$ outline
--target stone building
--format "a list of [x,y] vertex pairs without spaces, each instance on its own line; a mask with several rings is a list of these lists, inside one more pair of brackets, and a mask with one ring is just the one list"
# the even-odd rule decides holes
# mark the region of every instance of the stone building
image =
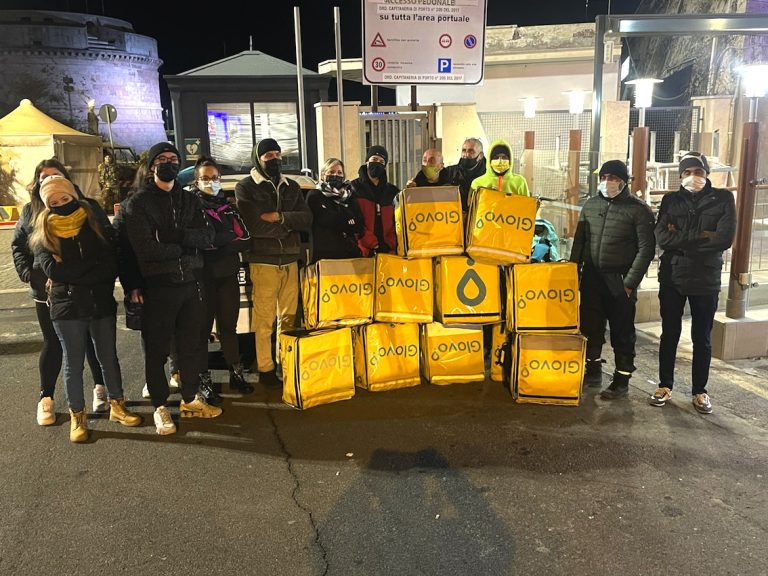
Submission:
[[[130,22],[102,16],[66,12],[27,10],[0,10],[0,86],[0,117],[14,109],[23,98],[27,98],[48,115],[69,126],[83,132],[93,132],[96,122],[88,122],[88,102],[94,100],[96,112],[102,104],[112,104],[117,110],[117,118],[112,127],[114,142],[141,151],[166,137],[160,98],[158,69],[162,62],[158,57],[157,44],[154,39],[135,33]],[[97,129],[104,140],[108,141],[108,126],[102,120]]]

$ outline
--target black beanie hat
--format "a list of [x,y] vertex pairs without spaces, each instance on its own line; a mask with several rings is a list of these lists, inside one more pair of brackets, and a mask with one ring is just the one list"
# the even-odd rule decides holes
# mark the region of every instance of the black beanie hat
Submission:
[[166,152],[170,152],[176,154],[180,161],[181,160],[181,156],[177,148],[172,144],[168,142],[161,142],[152,146],[149,150],[147,158],[147,167],[151,168],[154,161],[156,157],[162,153]]
[[625,163],[619,160],[609,160],[602,165],[599,171],[599,177],[609,174],[618,177],[625,183],[629,183],[629,176],[627,167]]
[[388,153],[386,149],[382,146],[378,145],[374,145],[369,148],[367,152],[366,161],[372,156],[378,156],[384,159],[385,164],[388,163]]
[[275,139],[271,138],[266,138],[259,141],[259,143],[253,148],[252,155],[252,164],[255,166],[259,165],[259,162],[262,155],[268,152],[273,151],[281,152],[281,148]]
[[511,161],[511,151],[507,145],[503,144],[498,144],[492,148],[490,152],[489,158],[494,159],[498,154],[502,153],[508,156]]
[[698,152],[690,152],[681,158],[679,165],[679,174],[681,175],[686,169],[695,168],[702,168],[708,175],[710,171],[706,157],[702,154]]

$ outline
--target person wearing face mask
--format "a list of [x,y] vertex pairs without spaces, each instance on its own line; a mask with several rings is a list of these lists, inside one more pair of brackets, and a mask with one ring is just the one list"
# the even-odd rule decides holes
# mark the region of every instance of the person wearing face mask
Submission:
[[[246,394],[253,393],[254,387],[245,381],[240,360],[240,354],[236,328],[240,304],[240,292],[238,278],[240,267],[239,253],[249,248],[250,236],[236,206],[229,202],[220,182],[220,167],[213,158],[202,156],[195,163],[193,192],[197,193],[203,206],[208,223],[214,231],[213,245],[203,251],[204,264],[203,269],[204,296],[206,307],[206,313],[201,332],[203,363],[207,366],[207,343],[215,320],[223,355],[229,370],[229,385],[232,390]],[[210,370],[205,370],[201,375],[201,387],[205,386],[216,394],[220,391],[220,385],[213,384]],[[213,396],[207,400],[213,403],[220,399]]]
[[713,187],[708,177],[709,169],[706,157],[699,153],[691,152],[682,157],[679,166],[681,185],[679,190],[665,195],[662,200],[655,229],[655,237],[662,252],[658,277],[660,310],[662,325],[659,352],[659,386],[649,400],[652,406],[663,406],[670,398],[674,383],[676,352],[682,326],[681,317],[687,300],[691,315],[691,337],[693,344],[692,379],[692,403],[699,413],[708,414],[713,411],[707,388],[711,356],[710,336],[718,303],[723,262],[723,252],[731,246],[736,233],[736,210],[733,194],[727,190]]
[[176,426],[167,407],[169,387],[164,368],[170,349],[171,340],[175,341],[181,381],[180,417],[212,418],[221,415],[221,409],[209,404],[200,392],[200,374],[205,368],[201,363],[202,355],[200,337],[204,317],[203,288],[200,276],[203,263],[202,250],[211,246],[214,238],[214,231],[205,218],[199,196],[185,189],[175,180],[179,171],[180,153],[171,143],[162,142],[151,146],[147,158],[147,176],[129,202],[121,208],[128,239],[135,256],[144,285],[141,328],[145,349],[145,380],[155,409],[154,420],[157,434],[164,435],[176,433]]
[[486,159],[484,155],[482,142],[476,138],[467,138],[462,145],[460,158],[457,164],[447,167],[448,179],[449,184],[459,187],[462,205],[462,209],[465,214],[468,210],[468,203],[471,186],[474,180],[486,173]]
[[627,397],[629,380],[635,369],[634,363],[636,338],[634,322],[638,287],[655,253],[655,243],[653,235],[654,218],[649,206],[628,191],[629,176],[626,165],[617,159],[604,162],[599,171],[598,194],[587,200],[581,211],[569,260],[580,266],[580,307],[581,331],[587,339],[585,385],[599,387],[602,383],[602,363],[601,354],[605,338],[606,320],[610,327],[611,346],[614,352],[615,366],[612,383],[599,394],[604,399],[610,400]]
[[264,138],[252,150],[253,167],[249,176],[237,183],[235,190],[237,205],[251,236],[250,248],[243,256],[245,261],[249,262],[250,276],[253,282],[252,298],[253,312],[253,323],[259,380],[266,387],[280,386],[271,344],[273,325],[277,319],[278,334],[294,327],[297,313],[299,284],[298,277],[298,262],[301,257],[301,245],[300,232],[309,232],[312,225],[312,216],[297,182],[282,175],[282,152],[278,142],[271,138]]
[[388,162],[388,152],[383,146],[375,145],[369,148],[366,156],[367,162],[360,167],[357,178],[351,182],[352,196],[363,218],[363,232],[359,235],[358,244],[362,254],[367,257],[373,255],[377,252],[392,253],[396,252],[396,238],[394,208],[394,198],[399,192],[398,188],[387,180],[386,166]]
[[75,442],[86,442],[88,435],[83,388],[83,367],[87,340],[92,339],[104,377],[109,400],[110,420],[130,427],[141,425],[141,417],[127,410],[124,399],[121,372],[116,352],[116,303],[113,296],[117,265],[110,224],[101,208],[79,199],[72,183],[62,175],[50,175],[40,185],[40,196],[46,206],[38,215],[30,241],[30,245],[49,281],[48,298],[50,317],[64,353],[64,381],[70,413],[70,441]]
[[406,184],[406,187],[448,186],[451,185],[448,172],[445,168],[444,165],[442,152],[431,147],[424,152],[422,160],[422,168],[418,174]]
[[358,211],[357,206],[351,199],[350,183],[344,179],[344,166],[340,159],[329,158],[320,171],[321,179],[316,188],[308,192],[306,201],[313,215],[312,230],[312,262],[322,259],[358,258],[362,255],[356,239],[363,230],[362,218]]
[[488,188],[501,191],[507,194],[516,194],[530,196],[527,183],[524,177],[511,171],[512,154],[510,145],[505,140],[497,140],[492,143],[487,170],[485,174],[475,179],[471,185],[472,193],[480,188]]
[[[33,179],[28,188],[31,201],[23,206],[20,217],[15,227],[11,246],[15,269],[22,282],[29,284],[30,295],[35,303],[36,314],[43,339],[43,343],[39,358],[40,398],[37,407],[37,421],[39,425],[46,426],[54,424],[56,420],[53,398],[63,359],[61,345],[53,326],[47,301],[46,283],[48,279],[37,261],[29,245],[29,240],[33,231],[36,218],[46,208],[39,192],[41,183],[47,176],[60,175],[71,181],[68,171],[56,158],[42,160],[36,167]],[[95,353],[92,340],[86,339],[86,358],[93,376],[94,383],[92,408],[94,412],[106,412],[109,408],[103,375]],[[94,207],[98,205],[97,201],[85,198],[77,186],[73,184],[78,199],[86,202]]]

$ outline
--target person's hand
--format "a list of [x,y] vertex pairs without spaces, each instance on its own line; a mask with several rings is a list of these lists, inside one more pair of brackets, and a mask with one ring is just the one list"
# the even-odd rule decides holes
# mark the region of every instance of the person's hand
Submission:
[[137,304],[143,304],[144,301],[141,289],[135,289],[131,290],[129,297],[131,302]]
[[280,216],[279,212],[269,212],[265,213],[262,213],[260,217],[262,220],[267,222],[274,223],[278,222],[280,220]]
[[55,262],[60,263],[62,262],[62,257],[57,254],[52,254],[52,256]]
[[52,281],[50,278],[46,280],[45,287],[46,292],[50,292],[52,287]]
[[702,231],[700,237],[701,238],[705,238],[709,239],[714,237],[715,233],[716,232],[710,231]]
[[411,179],[406,183],[406,188],[416,187],[416,183],[415,181]]
[[626,287],[624,287],[624,290],[627,296],[627,298],[630,298],[632,296],[633,290],[633,289]]
[[674,224],[670,223],[668,223],[667,226],[667,231],[670,232],[676,232],[678,231]]

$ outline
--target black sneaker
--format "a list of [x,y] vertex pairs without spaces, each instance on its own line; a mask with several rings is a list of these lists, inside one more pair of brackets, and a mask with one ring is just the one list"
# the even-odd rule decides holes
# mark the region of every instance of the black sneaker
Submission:
[[601,398],[609,400],[624,398],[628,396],[628,384],[630,376],[628,375],[615,372],[613,376],[613,379],[610,385],[599,394]]
[[237,391],[244,394],[249,394],[254,392],[254,387],[245,380],[243,374],[241,366],[231,366],[229,374],[229,383],[230,389]]
[[281,386],[281,382],[280,382],[274,369],[266,372],[259,372],[259,381],[263,386],[268,387],[277,387]]
[[586,361],[585,373],[583,381],[585,386],[599,388],[602,384],[602,360],[598,358],[594,360],[588,359]]
[[217,391],[215,386],[212,381],[210,372],[200,373],[200,386],[199,390],[201,395],[209,405],[218,406],[222,402],[222,398],[219,395],[219,391]]

